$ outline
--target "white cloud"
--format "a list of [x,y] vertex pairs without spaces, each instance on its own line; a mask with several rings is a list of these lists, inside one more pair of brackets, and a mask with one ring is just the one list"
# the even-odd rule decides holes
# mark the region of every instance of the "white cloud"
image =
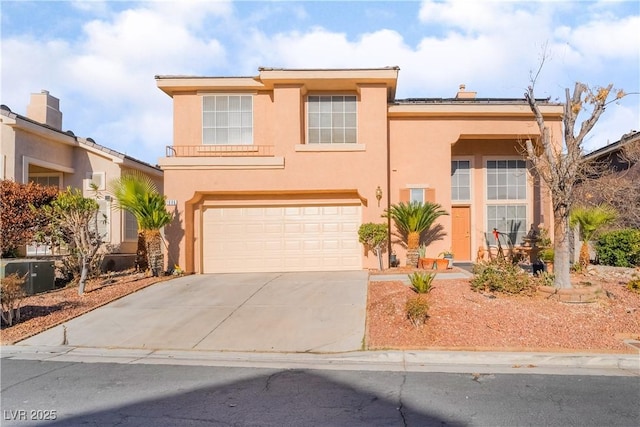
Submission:
[[[628,91],[637,91],[640,48],[636,28],[640,27],[640,16],[613,13],[608,5],[589,3],[589,8],[573,2],[423,2],[414,16],[403,17],[412,29],[412,43],[407,43],[403,28],[367,28],[356,33],[357,24],[343,31],[331,31],[301,6],[290,7],[288,3],[260,3],[255,7],[246,7],[241,16],[231,2],[194,1],[190,2],[151,2],[137,3],[81,2],[73,5],[92,18],[81,27],[80,37],[72,39],[38,39],[28,35],[2,38],[2,58],[3,102],[17,112],[25,112],[29,93],[45,89],[61,99],[66,127],[115,149],[152,162],[164,154],[164,145],[171,144],[171,99],[157,89],[153,76],[158,74],[231,75],[255,75],[259,66],[302,68],[378,67],[396,65],[401,67],[397,97],[452,97],[463,82],[480,97],[521,97],[529,81],[529,73],[538,67],[543,47],[547,43],[549,56],[536,87],[537,97],[562,97],[564,88],[579,80],[591,84],[607,84],[610,80]],[[636,95],[620,106],[610,107],[594,131],[593,141],[616,138],[638,125],[639,103]],[[284,30],[276,30],[278,20],[287,20]]]
[[629,16],[618,19],[613,19],[598,21],[592,21],[574,28],[564,27],[556,34],[559,38],[564,39],[587,57],[600,58],[633,59],[638,60],[640,53],[640,16]]

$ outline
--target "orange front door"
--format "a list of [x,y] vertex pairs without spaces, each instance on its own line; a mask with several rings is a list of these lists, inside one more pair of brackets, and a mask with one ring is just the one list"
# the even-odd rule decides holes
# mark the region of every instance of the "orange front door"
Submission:
[[471,260],[471,246],[470,223],[470,207],[466,206],[454,206],[452,209],[452,251],[456,260],[461,261],[467,261]]

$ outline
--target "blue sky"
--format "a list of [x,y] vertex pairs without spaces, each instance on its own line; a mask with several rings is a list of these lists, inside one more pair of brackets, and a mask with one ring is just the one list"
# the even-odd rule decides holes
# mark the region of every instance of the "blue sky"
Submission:
[[[154,75],[254,76],[259,66],[294,68],[346,68],[400,66],[397,98],[422,97],[452,97],[462,83],[482,97],[521,98],[546,46],[548,57],[536,86],[536,96],[562,100],[565,87],[572,88],[576,80],[595,86],[611,83],[629,93],[640,93],[640,3],[636,1],[544,1],[520,2],[490,1],[442,2],[430,1],[292,1],[226,2],[222,1],[138,2],[116,1],[1,1],[1,102],[20,114],[25,114],[30,94],[45,89],[60,99],[64,130],[73,130],[75,134],[93,138],[96,142],[153,164],[166,153],[164,147],[172,144],[172,100],[156,87]],[[609,106],[584,145],[588,151],[615,141],[630,130],[640,130],[640,95],[631,95]]]

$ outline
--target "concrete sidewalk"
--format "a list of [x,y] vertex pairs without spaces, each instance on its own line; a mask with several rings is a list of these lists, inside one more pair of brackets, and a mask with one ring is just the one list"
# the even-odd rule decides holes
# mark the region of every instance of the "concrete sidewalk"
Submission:
[[50,346],[67,345],[78,347],[168,350],[254,351],[275,352],[342,352],[360,350],[364,339],[368,273],[363,271],[341,272],[265,273],[190,275],[151,286],[30,338],[20,342],[19,346]]
[[543,353],[523,352],[424,351],[362,351],[326,354],[310,353],[219,352],[215,351],[184,351],[128,349],[86,348],[66,346],[14,346],[2,346],[1,358],[5,359],[34,360],[74,363],[162,364],[167,365],[243,367],[278,369],[303,369],[420,372],[492,374],[500,373],[519,374],[585,375],[608,376],[640,376],[640,358],[638,354]]

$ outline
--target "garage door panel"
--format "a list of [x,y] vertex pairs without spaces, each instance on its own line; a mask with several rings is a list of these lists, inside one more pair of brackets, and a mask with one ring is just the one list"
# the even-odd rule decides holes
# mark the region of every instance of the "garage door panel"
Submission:
[[203,215],[203,269],[204,273],[215,272],[277,271],[334,270],[361,269],[361,253],[357,233],[360,222],[361,208],[356,205],[327,205],[325,206],[263,206],[206,208]]

